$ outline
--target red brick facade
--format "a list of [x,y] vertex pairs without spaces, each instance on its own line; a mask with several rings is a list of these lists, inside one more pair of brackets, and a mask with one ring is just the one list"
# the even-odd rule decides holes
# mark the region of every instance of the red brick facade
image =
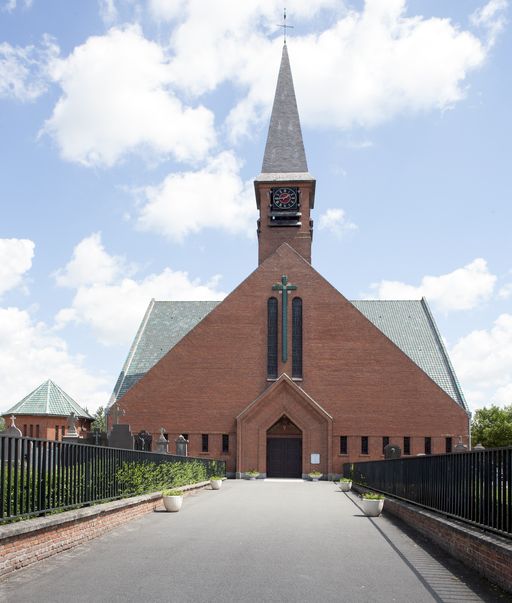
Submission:
[[[325,474],[339,474],[345,461],[382,458],[382,438],[386,436],[402,447],[404,435],[410,437],[412,454],[424,453],[424,437],[431,438],[431,453],[445,452],[445,438],[462,436],[466,444],[468,439],[468,416],[462,408],[287,244],[283,244],[154,366],[118,403],[127,412],[122,420],[130,424],[133,432],[145,429],[156,435],[162,425],[167,430],[171,441],[181,433],[188,433],[190,455],[227,459],[229,472],[241,473],[255,468],[266,473],[266,431],[284,414],[302,430],[303,474],[318,468]],[[289,297],[301,296],[303,304],[303,379],[291,380],[291,358],[284,364],[279,355],[278,380],[267,380],[267,300],[273,294],[272,285],[279,282],[284,273],[297,288]],[[340,455],[340,436],[347,436],[348,450],[346,455]],[[222,454],[222,434],[229,434],[229,453]],[[368,455],[361,455],[361,436],[368,437]],[[320,453],[320,465],[311,466],[311,453]],[[202,452],[202,434],[208,434],[208,452]],[[288,320],[288,344],[291,349],[291,324]]]

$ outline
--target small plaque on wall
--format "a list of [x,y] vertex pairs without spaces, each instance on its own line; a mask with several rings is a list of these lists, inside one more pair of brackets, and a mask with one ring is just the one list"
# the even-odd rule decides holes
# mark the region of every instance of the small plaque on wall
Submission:
[[310,461],[312,465],[320,464],[320,454],[318,453],[312,453],[311,456],[311,461]]

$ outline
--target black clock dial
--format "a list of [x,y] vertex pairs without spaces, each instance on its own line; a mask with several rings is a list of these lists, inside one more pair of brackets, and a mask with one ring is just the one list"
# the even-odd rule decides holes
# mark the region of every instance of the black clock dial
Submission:
[[281,188],[272,189],[272,202],[273,206],[277,209],[291,209],[297,207],[297,200],[298,194],[297,189],[293,188],[283,187]]

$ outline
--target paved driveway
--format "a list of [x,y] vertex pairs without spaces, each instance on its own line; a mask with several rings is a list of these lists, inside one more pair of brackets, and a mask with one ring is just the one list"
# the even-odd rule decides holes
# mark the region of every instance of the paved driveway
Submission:
[[364,517],[357,504],[357,496],[340,493],[332,483],[270,480],[246,481],[226,481],[220,491],[205,490],[185,498],[182,512],[175,514],[159,512],[149,514],[87,544],[18,572],[0,584],[0,600],[11,602],[169,602],[275,602],[373,601],[418,603],[437,601],[504,601],[505,597],[435,549],[427,548],[384,517],[373,519]]

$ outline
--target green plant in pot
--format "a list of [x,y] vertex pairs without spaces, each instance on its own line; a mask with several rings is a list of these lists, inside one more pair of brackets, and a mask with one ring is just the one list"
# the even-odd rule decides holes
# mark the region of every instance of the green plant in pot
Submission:
[[222,476],[215,475],[210,477],[210,483],[212,490],[220,490],[220,489],[222,485],[223,476]]
[[372,517],[376,517],[380,515],[383,509],[385,497],[381,493],[367,492],[362,493],[362,508],[365,515]]
[[311,480],[315,482],[318,482],[319,480],[323,475],[320,471],[315,470],[313,471],[312,471],[308,474]]
[[246,476],[249,477],[250,480],[255,480],[259,477],[260,473],[260,472],[255,469],[253,469],[251,470],[246,472]]
[[169,512],[179,512],[182,506],[183,498],[183,491],[174,489],[167,489],[162,491],[162,498],[165,509]]
[[352,479],[343,477],[339,479],[338,483],[339,487],[342,492],[347,492],[351,490],[352,484]]

